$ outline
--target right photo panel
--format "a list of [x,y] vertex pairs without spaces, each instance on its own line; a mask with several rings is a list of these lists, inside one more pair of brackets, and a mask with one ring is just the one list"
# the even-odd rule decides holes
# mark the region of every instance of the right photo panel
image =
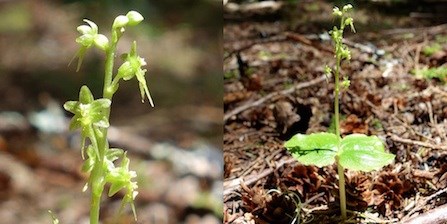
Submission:
[[447,223],[447,21],[445,1],[373,0],[354,1],[292,0],[265,1],[257,0],[223,0],[224,23],[223,30],[224,126],[223,144],[224,154],[224,180],[223,199],[224,223],[232,224],[247,223],[274,223],[283,224],[316,223]]

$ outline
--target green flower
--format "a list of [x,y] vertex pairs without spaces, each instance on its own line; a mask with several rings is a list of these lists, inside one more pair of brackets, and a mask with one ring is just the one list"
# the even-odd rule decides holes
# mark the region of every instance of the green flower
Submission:
[[78,61],[77,70],[78,71],[82,63],[85,54],[88,48],[89,48],[93,45],[97,46],[100,49],[105,51],[108,48],[109,42],[106,36],[102,34],[98,34],[98,26],[93,22],[89,20],[86,19],[82,20],[88,24],[89,25],[81,25],[77,27],[78,32],[82,35],[77,38],[76,37],[76,42],[80,44],[81,46],[75,56],[72,60],[77,57],[78,57]]
[[92,46],[94,44],[99,48],[103,50],[105,50],[108,46],[108,41],[107,37],[101,34],[98,34],[98,28],[96,24],[89,20],[85,19],[82,21],[84,21],[89,24],[87,25],[81,25],[77,27],[77,29],[81,35],[80,37],[76,38],[76,42],[80,44],[84,47],[88,48]]
[[137,183],[131,180],[137,176],[135,171],[129,171],[129,165],[130,161],[127,156],[127,153],[124,153],[122,159],[120,167],[113,167],[113,162],[109,168],[109,172],[106,177],[106,181],[112,184],[111,185],[108,194],[109,198],[124,188],[126,192],[123,198],[122,202],[121,209],[123,208],[125,204],[130,204],[136,221],[136,213],[134,204],[134,200],[138,193],[137,189],[138,187]]
[[84,146],[86,137],[91,137],[96,133],[93,133],[93,126],[100,128],[105,128],[109,127],[109,121],[108,123],[107,113],[110,107],[111,103],[110,99],[103,99],[105,98],[94,100],[92,93],[86,85],[81,87],[79,98],[79,101],[69,101],[64,104],[64,109],[74,114],[74,115],[70,123],[70,130],[72,130],[80,128],[82,137],[82,146]]
[[129,54],[124,54],[124,63],[119,67],[117,75],[112,85],[114,87],[121,78],[126,81],[131,79],[136,76],[139,83],[139,86],[142,99],[143,103],[146,95],[147,96],[151,105],[154,106],[153,101],[150,95],[145,78],[146,69],[142,69],[142,66],[145,66],[146,64],[145,60],[137,55],[136,48],[136,43],[134,40],[131,50]]

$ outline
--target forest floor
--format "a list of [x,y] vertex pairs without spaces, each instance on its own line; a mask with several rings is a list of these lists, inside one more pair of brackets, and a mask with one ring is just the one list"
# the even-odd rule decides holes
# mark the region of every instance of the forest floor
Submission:
[[[331,130],[333,110],[333,81],[326,82],[324,67],[335,63],[331,43],[324,31],[332,28],[332,5],[321,1],[307,1],[284,13],[284,6],[279,10],[258,15],[250,14],[235,7],[225,12],[224,39],[224,123],[224,223],[294,223],[334,223],[339,221],[337,174],[336,165],[321,168],[301,165],[283,147],[284,142],[297,133],[311,133]],[[341,94],[341,135],[360,133],[379,136],[386,144],[387,150],[396,155],[394,162],[380,170],[368,173],[345,171],[349,221],[355,223],[409,222],[414,218],[430,211],[435,212],[445,208],[447,201],[447,85],[447,69],[445,65],[447,57],[447,27],[408,17],[386,15],[366,8],[355,9],[353,16],[357,30],[355,34],[348,32],[345,42],[351,50],[352,62],[343,64],[341,72],[350,78],[350,88]]]

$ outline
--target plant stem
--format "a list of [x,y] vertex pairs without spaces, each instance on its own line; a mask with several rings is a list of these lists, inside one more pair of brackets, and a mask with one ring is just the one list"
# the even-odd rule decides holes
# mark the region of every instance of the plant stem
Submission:
[[[104,161],[109,145],[107,140],[107,136],[108,128],[101,128],[98,133],[94,131],[94,137],[99,154],[99,161],[95,163],[95,164],[90,176],[91,196],[90,220],[90,224],[99,224],[99,217],[101,198],[104,188],[105,183],[104,178],[105,174],[104,165]],[[103,98],[112,99],[114,92],[110,87],[111,87],[113,75],[113,69],[116,46],[119,38],[118,33],[114,30],[112,30],[112,40],[109,47],[106,51],[105,71],[103,93]],[[110,107],[106,112],[107,121],[109,120],[110,114]]]
[[114,93],[115,92],[110,89],[112,83],[113,73],[113,69],[115,54],[116,46],[118,42],[119,38],[117,30],[112,29],[111,40],[109,48],[106,51],[105,72],[104,82],[103,95],[104,98],[111,99]]
[[[334,98],[334,105],[335,127],[335,131],[338,138],[338,152],[340,152],[340,141],[341,137],[340,132],[340,120],[339,109],[340,87],[340,82],[339,78],[340,74],[341,56],[340,54],[337,54],[336,59],[335,81]],[[339,179],[339,188],[340,206],[342,218],[343,221],[347,219],[346,206],[345,184],[344,173],[344,167],[339,163],[337,154],[336,159],[337,167]]]
[[338,161],[338,156],[336,157],[337,163],[337,167],[339,179],[339,189],[340,207],[341,211],[342,219],[344,222],[347,218],[346,205],[345,183],[344,172],[344,168]]
[[91,201],[90,214],[90,224],[98,224],[99,222],[100,203],[102,193],[98,195],[97,195],[92,191]]

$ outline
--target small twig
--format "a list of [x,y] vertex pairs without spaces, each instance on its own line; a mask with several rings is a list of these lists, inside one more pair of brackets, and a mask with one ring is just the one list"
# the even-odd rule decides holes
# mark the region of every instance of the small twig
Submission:
[[420,146],[433,149],[443,150],[447,150],[447,146],[435,145],[425,142],[418,141],[410,139],[405,139],[393,134],[390,135],[390,136],[393,141],[399,142],[407,144],[411,144]]
[[423,200],[419,205],[414,208],[406,215],[402,218],[402,220],[406,220],[414,213],[419,210],[428,203],[428,202],[442,194],[447,192],[447,188],[445,188],[431,195]]
[[315,85],[326,80],[326,76],[322,74],[322,76],[307,82],[297,84],[297,85],[291,88],[284,90],[271,93],[253,102],[254,101],[247,102],[247,103],[235,108],[224,115],[224,122],[225,122],[230,118],[250,108],[258,106],[269,100],[274,98],[274,97],[291,94],[292,92]]
[[275,168],[269,168],[260,173],[247,178],[247,181],[244,181],[244,177],[243,179],[242,177],[227,181],[224,182],[224,193],[223,191],[224,198],[227,194],[228,195],[241,187],[241,183],[244,182],[244,184],[248,186],[255,183],[257,181],[269,175],[286,164],[293,163],[291,162],[296,162],[296,159],[292,158],[291,159],[283,160],[277,163],[276,164]]
[[442,224],[447,222],[447,204],[441,206],[428,211],[420,215],[410,219],[402,222],[402,224]]

